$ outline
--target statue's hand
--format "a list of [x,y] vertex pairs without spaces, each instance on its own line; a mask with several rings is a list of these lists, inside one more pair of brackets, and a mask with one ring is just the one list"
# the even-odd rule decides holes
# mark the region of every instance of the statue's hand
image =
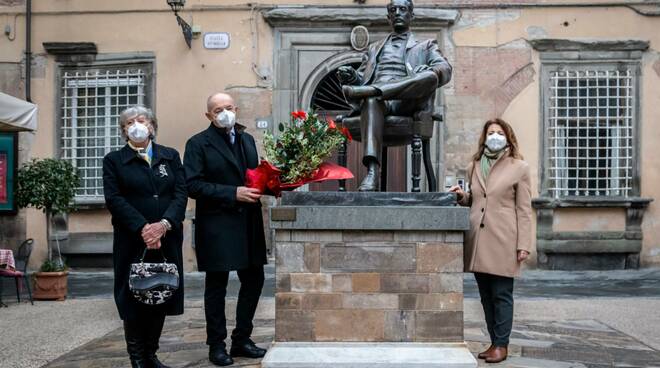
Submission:
[[355,69],[349,66],[342,66],[340,67],[339,67],[337,72],[337,76],[339,80],[342,84],[350,84],[355,81],[356,81],[358,77],[357,72]]
[[430,71],[432,70],[430,66],[426,65],[419,65],[414,68],[413,73],[416,74],[426,71]]

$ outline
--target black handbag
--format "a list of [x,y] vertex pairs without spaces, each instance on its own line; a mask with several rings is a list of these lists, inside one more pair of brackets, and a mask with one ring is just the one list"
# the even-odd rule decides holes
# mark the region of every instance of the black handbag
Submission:
[[131,263],[129,279],[129,288],[136,299],[143,304],[152,305],[157,305],[162,304],[172,298],[179,287],[179,273],[176,264],[172,263],[168,263],[162,252],[163,259],[163,263],[144,263],[144,259],[148,249],[146,246],[139,263]]

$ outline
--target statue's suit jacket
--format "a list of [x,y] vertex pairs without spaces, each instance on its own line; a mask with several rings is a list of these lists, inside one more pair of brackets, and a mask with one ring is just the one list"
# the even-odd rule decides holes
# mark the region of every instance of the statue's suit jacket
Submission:
[[[421,41],[417,40],[412,32],[410,32],[406,46],[404,61],[409,76],[413,76],[413,71],[417,66],[424,65],[429,67],[438,77],[438,88],[451,80],[452,68],[438,48],[437,42],[431,39]],[[358,80],[351,84],[355,85],[366,85],[371,83],[375,73],[377,61],[383,47],[389,38],[389,36],[381,40],[370,44],[368,50],[362,63],[358,70]]]

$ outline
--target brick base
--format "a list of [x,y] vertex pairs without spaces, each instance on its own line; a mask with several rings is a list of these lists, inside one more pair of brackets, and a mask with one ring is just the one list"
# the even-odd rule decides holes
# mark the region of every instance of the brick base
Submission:
[[[290,229],[281,224],[275,229],[276,275],[276,342],[463,342],[463,231],[448,229],[409,230],[340,230],[300,229],[305,225],[290,223]],[[442,210],[453,210],[450,206]],[[377,212],[379,207],[371,207]]]

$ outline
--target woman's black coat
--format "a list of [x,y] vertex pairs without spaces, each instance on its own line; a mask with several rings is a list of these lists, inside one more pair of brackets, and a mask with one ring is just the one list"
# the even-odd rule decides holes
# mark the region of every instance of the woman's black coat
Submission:
[[[183,259],[182,255],[183,225],[187,200],[187,194],[185,186],[185,173],[178,152],[173,149],[153,143],[152,167],[126,144],[122,149],[107,154],[103,161],[103,177],[106,205],[111,214],[114,231],[113,248],[113,257],[115,278],[114,287],[114,296],[121,319],[135,319],[147,313],[160,312],[172,315],[183,313]],[[162,220],[167,219],[172,227],[161,240],[162,253],[168,261],[177,265],[180,277],[179,289],[170,301],[158,306],[144,305],[133,298],[128,286],[128,280],[131,263],[137,262],[146,246],[141,236],[141,231],[144,225]],[[162,262],[161,251],[149,250],[145,262]]]
[[246,169],[258,166],[258,157],[254,138],[244,131],[244,126],[235,125],[238,158],[226,140],[226,132],[211,124],[208,129],[197,134],[189,139],[186,145],[184,160],[188,192],[191,198],[196,199],[195,236],[195,249],[199,271],[223,271],[238,270],[267,263],[261,203],[250,204],[236,201],[236,187],[244,186]]

